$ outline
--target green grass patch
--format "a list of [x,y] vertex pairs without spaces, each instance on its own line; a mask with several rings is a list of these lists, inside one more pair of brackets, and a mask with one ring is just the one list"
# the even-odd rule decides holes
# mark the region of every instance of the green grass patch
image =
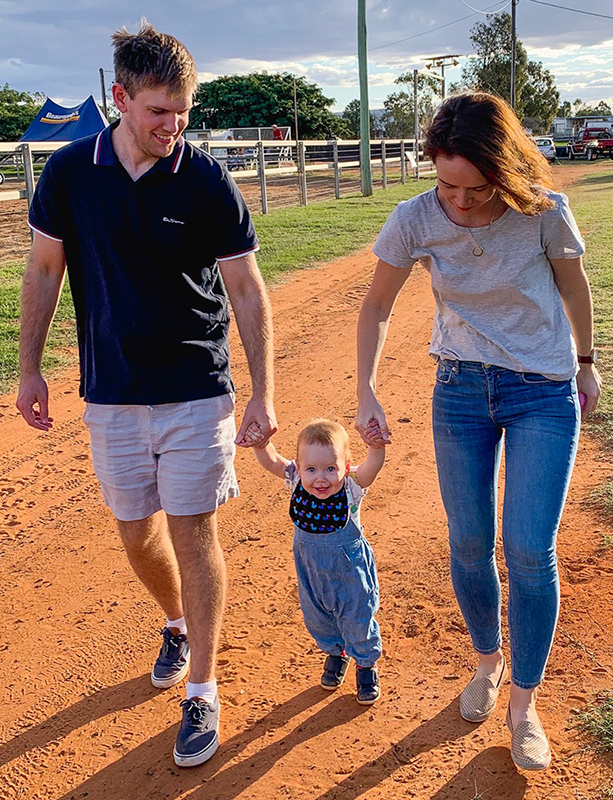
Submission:
[[255,224],[262,250],[258,253],[258,263],[266,281],[270,282],[293,269],[309,267],[359,250],[373,240],[389,215],[398,203],[432,187],[435,183],[430,178],[418,182],[411,180],[407,184],[375,191],[370,198],[364,198],[359,195],[349,195],[338,201],[325,201],[304,207],[293,207],[277,210],[255,219]]
[[[599,699],[591,709],[578,715],[579,722],[582,729],[592,736],[596,742],[596,746],[599,752],[604,752],[609,753],[613,751],[613,692],[612,692]],[[611,789],[611,796],[613,796],[613,789]]]
[[[14,262],[0,265],[0,394],[5,393],[14,388],[18,370],[19,305],[20,301],[21,282],[24,268],[23,264]],[[60,301],[50,334],[48,346],[45,351],[43,362],[43,368],[46,374],[52,373],[59,368],[75,362],[76,332],[74,322],[74,313],[69,289],[66,284],[63,289]]]
[[[595,320],[595,340],[599,353],[598,368],[605,380],[598,411],[586,427],[590,433],[597,436],[604,445],[613,449],[613,264],[611,260],[613,249],[613,166],[603,165],[596,173],[585,177],[579,184],[569,187],[568,192],[578,224],[586,240],[587,249],[585,262],[594,298]],[[601,487],[592,497],[593,501],[600,504],[603,511],[613,518],[613,485]]]
[[[306,207],[290,207],[254,218],[261,248],[257,258],[266,282],[272,283],[284,274],[296,269],[310,267],[359,250],[372,241],[397,203],[434,186],[432,178],[418,181],[410,180],[403,186],[399,184],[384,190],[376,190],[371,198],[364,198],[357,194],[347,196],[338,201],[334,200],[314,203]],[[0,393],[5,393],[14,388],[18,373],[19,298],[24,265],[19,262],[0,265]],[[69,290],[66,284],[51,330],[43,363],[43,370],[47,374],[76,361],[73,310]]]

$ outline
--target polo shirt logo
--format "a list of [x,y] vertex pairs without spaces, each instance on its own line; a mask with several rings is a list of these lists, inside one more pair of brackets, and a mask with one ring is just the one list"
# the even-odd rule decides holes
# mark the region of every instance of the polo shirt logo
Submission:
[[187,224],[183,221],[178,220],[164,216],[162,219],[163,223],[164,222],[175,224],[183,225]]

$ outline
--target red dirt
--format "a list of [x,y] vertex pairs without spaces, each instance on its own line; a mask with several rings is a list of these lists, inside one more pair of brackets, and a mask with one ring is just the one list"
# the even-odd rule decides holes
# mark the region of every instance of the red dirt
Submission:
[[[50,435],[40,435],[19,420],[11,397],[0,399],[0,550],[4,578],[0,590],[4,622],[0,650],[4,688],[0,697],[0,796],[8,798],[114,800],[292,798],[331,800],[417,798],[421,800],[587,800],[612,783],[610,765],[587,750],[572,714],[612,684],[613,650],[611,582],[613,555],[599,551],[602,534],[613,533],[583,502],[613,466],[594,441],[583,438],[560,534],[562,613],[541,699],[541,714],[555,754],[551,768],[543,774],[520,774],[512,764],[504,720],[507,686],[494,717],[477,727],[460,719],[458,695],[475,666],[469,639],[454,598],[448,573],[446,525],[437,485],[429,417],[433,367],[427,353],[433,306],[426,272],[416,268],[397,305],[380,371],[380,394],[395,434],[387,465],[365,501],[364,523],[378,560],[382,601],[379,617],[384,641],[381,702],[366,710],[355,702],[351,679],[332,697],[317,686],[322,659],[302,625],[294,577],[286,496],[279,481],[261,472],[251,453],[241,451],[236,462],[243,495],[220,510],[221,535],[231,579],[218,670],[222,708],[222,747],[208,765],[179,771],[170,759],[183,689],[153,690],[148,677],[163,619],[128,567],[92,473],[74,369],[50,387],[56,427]],[[351,427],[356,406],[354,323],[375,264],[368,251],[301,273],[272,291],[276,330],[278,449],[291,456],[298,427],[310,416],[326,414]],[[249,391],[246,361],[233,332],[234,374],[241,406]],[[352,431],[356,461],[365,452]]]

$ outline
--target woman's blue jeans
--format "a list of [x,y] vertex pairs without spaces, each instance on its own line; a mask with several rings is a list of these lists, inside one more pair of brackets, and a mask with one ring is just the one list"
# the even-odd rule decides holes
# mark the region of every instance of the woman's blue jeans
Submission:
[[504,430],[506,474],[502,524],[502,538],[509,579],[508,619],[513,683],[528,690],[541,684],[553,640],[559,609],[559,587],[556,552],[556,537],[576,453],[580,426],[580,410],[575,381],[552,381],[538,374],[518,373],[488,364],[440,359],[433,399],[433,432],[440,487],[449,525],[452,584],[476,651],[484,655],[496,652],[501,647],[501,592],[495,557],[497,518],[497,479]]

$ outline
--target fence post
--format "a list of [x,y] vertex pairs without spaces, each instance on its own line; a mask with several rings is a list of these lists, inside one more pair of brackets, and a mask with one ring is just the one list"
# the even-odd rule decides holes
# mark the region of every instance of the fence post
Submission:
[[406,158],[405,143],[403,138],[400,144],[401,171],[401,184],[405,185],[406,181]]
[[382,188],[387,190],[387,179],[386,156],[386,142],[383,140],[381,140],[381,155],[382,177]]
[[298,145],[299,167],[300,181],[301,205],[305,206],[308,204],[307,191],[306,172],[305,149],[304,141],[300,141]]
[[201,146],[204,151],[205,152],[210,155],[211,154],[211,150],[210,145],[208,140],[204,140]]
[[267,191],[266,186],[265,163],[264,145],[262,140],[259,140],[257,144],[258,164],[258,169],[260,181],[262,215],[267,213]]
[[21,146],[22,158],[23,156],[24,173],[26,188],[26,195],[29,209],[33,199],[35,188],[34,176],[32,158],[29,144],[24,142]]
[[336,138],[333,142],[334,175],[334,179],[335,199],[340,199],[340,171],[339,167],[338,146],[338,141]]

